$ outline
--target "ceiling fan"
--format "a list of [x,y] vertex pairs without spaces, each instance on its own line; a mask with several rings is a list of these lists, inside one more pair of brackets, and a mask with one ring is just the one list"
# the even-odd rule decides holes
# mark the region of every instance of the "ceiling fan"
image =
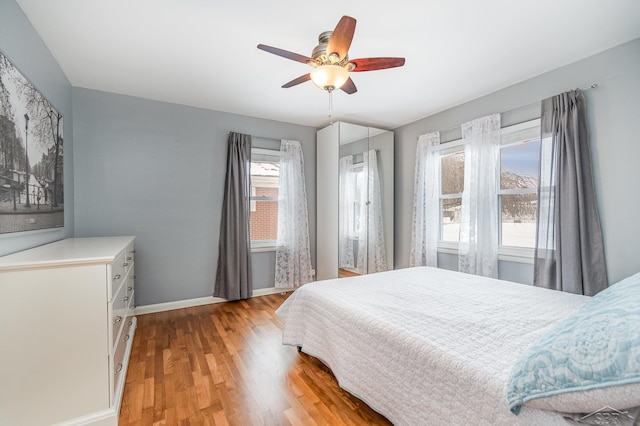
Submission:
[[310,57],[262,44],[258,44],[257,48],[279,56],[309,65],[313,68],[310,73],[305,74],[283,85],[282,88],[289,88],[310,80],[320,88],[326,90],[330,93],[336,89],[340,89],[349,94],[354,94],[358,90],[348,73],[353,72],[359,72],[379,70],[403,66],[406,58],[394,57],[387,57],[365,58],[350,60],[348,56],[348,52],[355,30],[356,20],[348,16],[343,16],[338,23],[333,31],[325,31],[318,36],[319,44],[314,48]]

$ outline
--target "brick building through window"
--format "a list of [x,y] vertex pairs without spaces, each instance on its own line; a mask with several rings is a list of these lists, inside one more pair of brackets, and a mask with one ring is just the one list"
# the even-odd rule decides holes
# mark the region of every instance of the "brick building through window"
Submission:
[[252,247],[274,247],[277,239],[278,209],[279,174],[279,151],[260,149],[253,148],[252,152],[251,173],[251,200],[250,223],[250,232]]

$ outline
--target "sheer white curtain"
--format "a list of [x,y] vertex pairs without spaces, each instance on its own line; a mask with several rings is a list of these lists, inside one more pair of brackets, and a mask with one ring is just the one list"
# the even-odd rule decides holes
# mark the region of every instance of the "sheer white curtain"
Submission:
[[382,210],[382,199],[377,154],[376,150],[370,150],[363,153],[363,171],[362,175],[365,180],[361,193],[360,212],[360,233],[358,243],[358,253],[357,270],[366,273],[373,273],[387,270],[386,250],[384,236],[384,228]]
[[359,208],[357,220],[358,226],[357,251],[356,267],[355,271],[361,274],[367,274],[368,248],[368,196],[366,175],[368,171],[363,160],[363,170],[358,176],[360,189],[358,203]]
[[281,140],[280,185],[278,200],[278,223],[276,257],[275,287],[282,288],[294,288],[311,281],[312,282],[307,203],[304,174],[303,156],[300,141]]
[[440,136],[439,131],[419,136],[416,154],[413,212],[412,233],[410,256],[410,266],[437,266],[437,245],[439,237],[439,211],[440,177],[438,161],[440,157],[438,153],[440,142]]
[[349,155],[344,157],[340,158],[339,165],[339,222],[338,226],[339,238],[339,267],[353,269],[355,265],[353,235],[351,235],[352,227],[355,220],[355,211],[354,207],[355,197],[355,176],[353,172],[353,157]]
[[498,231],[497,226],[498,220],[497,175],[499,156],[500,130],[500,114],[494,114],[468,122],[462,125],[462,132],[465,149],[464,189],[462,195],[461,221],[459,251],[459,271],[485,276],[498,278]]

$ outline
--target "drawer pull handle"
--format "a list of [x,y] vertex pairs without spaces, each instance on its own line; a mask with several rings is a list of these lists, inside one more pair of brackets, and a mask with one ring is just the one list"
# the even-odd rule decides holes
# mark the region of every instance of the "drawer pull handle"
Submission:
[[131,320],[130,319],[127,325],[130,326],[132,325],[133,321]]
[[128,287],[127,290],[129,292],[133,290],[133,288],[132,287]]
[[113,280],[118,280],[122,277],[121,276],[120,274],[116,274],[113,278]]
[[128,258],[127,256],[127,261],[131,261],[132,259],[132,258],[130,255]]
[[129,265],[126,261],[124,264],[123,262],[123,266],[126,267]]
[[134,275],[131,277],[134,281],[136,278],[136,276]]
[[123,301],[128,301],[129,300],[129,296],[125,296],[123,299]]
[[127,336],[126,334],[123,340],[125,341],[125,342],[129,340],[130,336],[128,333]]
[[118,363],[117,367],[116,368],[116,373],[120,372],[123,368],[123,364],[122,363]]
[[121,322],[122,320],[122,316],[116,316],[114,319],[114,324],[117,324]]

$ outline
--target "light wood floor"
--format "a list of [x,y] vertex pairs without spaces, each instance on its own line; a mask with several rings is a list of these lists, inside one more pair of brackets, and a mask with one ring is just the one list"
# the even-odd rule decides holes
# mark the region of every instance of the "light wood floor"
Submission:
[[354,276],[358,276],[361,275],[357,273],[346,269],[340,268],[338,270],[338,278],[350,277]]
[[123,397],[119,425],[330,425],[390,425],[388,421],[361,401],[339,388],[330,370],[317,360],[281,343],[281,325],[274,312],[288,295],[269,295],[238,302],[222,303],[139,316]]

